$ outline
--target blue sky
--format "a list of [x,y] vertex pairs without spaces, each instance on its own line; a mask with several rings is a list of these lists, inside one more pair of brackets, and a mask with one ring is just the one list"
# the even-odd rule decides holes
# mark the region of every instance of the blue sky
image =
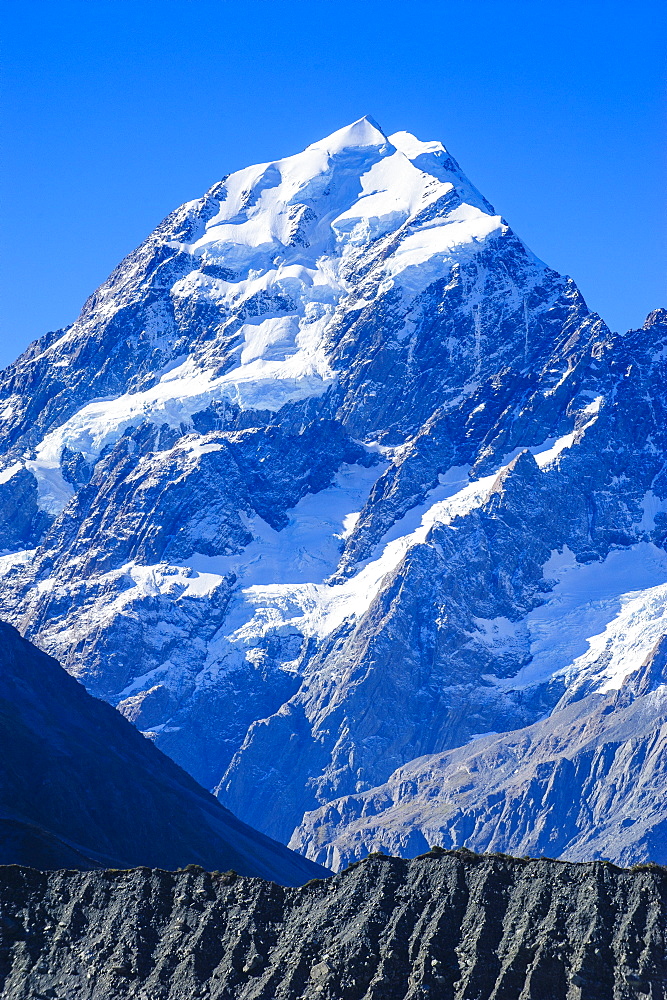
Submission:
[[615,330],[640,325],[649,309],[667,304],[665,35],[667,8],[663,2],[465,0],[43,0],[0,0],[4,154],[1,165],[0,365],[10,362],[32,339],[74,320],[85,298],[173,207],[200,194],[223,175],[248,164],[289,154],[364,114],[371,114],[387,132],[405,128],[423,139],[442,139],[477,186],[543,261],[574,277],[587,300]]

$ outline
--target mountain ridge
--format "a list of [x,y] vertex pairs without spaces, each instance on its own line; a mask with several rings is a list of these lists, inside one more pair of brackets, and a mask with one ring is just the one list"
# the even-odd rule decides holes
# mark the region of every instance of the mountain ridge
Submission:
[[159,1000],[202,995],[233,1000],[328,997],[332,1000],[396,1000],[433,995],[449,1000],[517,1000],[542,1000],[579,995],[591,1000],[625,1000],[637,996],[661,996],[667,983],[664,948],[667,889],[665,869],[653,864],[626,871],[602,861],[584,865],[460,852],[432,851],[412,861],[375,855],[326,881],[317,880],[297,889],[195,868],[175,873],[146,869],[118,872],[61,872],[45,874],[21,868],[0,868],[0,901],[3,913],[3,939],[0,945],[0,976],[6,994],[19,1000],[66,991],[75,1000],[117,999],[145,994]]

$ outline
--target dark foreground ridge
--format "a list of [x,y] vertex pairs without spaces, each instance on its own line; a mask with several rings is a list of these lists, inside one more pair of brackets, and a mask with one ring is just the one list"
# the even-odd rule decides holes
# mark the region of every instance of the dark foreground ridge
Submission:
[[145,865],[175,869],[194,861],[210,868],[235,868],[246,875],[269,878],[288,885],[298,885],[314,877],[326,874],[326,870],[241,822],[110,706],[92,696],[54,660],[21,637],[13,627],[0,623],[0,864],[27,864],[41,869],[130,867]]
[[578,864],[436,849],[412,861],[373,855],[332,878],[289,890],[271,882],[190,868],[176,872],[145,870],[44,873],[15,866],[0,868],[0,904],[2,908],[1,996],[13,1000],[120,1000],[131,997],[140,1000],[308,1000],[396,1000],[426,998],[449,1000],[663,1000],[667,993],[666,935],[667,869],[652,864],[623,870],[607,862]]

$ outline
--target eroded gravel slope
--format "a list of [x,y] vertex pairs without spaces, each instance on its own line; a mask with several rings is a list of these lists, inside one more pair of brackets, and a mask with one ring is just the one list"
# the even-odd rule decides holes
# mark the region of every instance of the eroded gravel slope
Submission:
[[666,936],[667,870],[653,865],[627,871],[605,862],[582,864],[477,855],[464,851],[435,851],[412,861],[374,855],[331,879],[314,881],[299,889],[287,889],[265,881],[191,869],[174,873],[157,870],[43,873],[19,867],[0,868],[2,927],[0,969],[3,997],[15,1000],[125,998],[164,1000],[177,998],[378,1000],[431,997],[440,1000],[631,1000],[662,1000],[667,994]]

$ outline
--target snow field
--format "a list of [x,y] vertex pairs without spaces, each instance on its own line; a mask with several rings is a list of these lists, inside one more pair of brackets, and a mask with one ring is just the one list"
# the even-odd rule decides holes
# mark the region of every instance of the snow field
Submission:
[[[446,271],[459,252],[469,252],[501,230],[500,217],[489,215],[488,207],[439,143],[423,143],[406,132],[387,138],[371,120],[364,118],[289,158],[240,170],[226,180],[219,211],[207,224],[204,234],[192,244],[170,243],[193,258],[194,270],[172,286],[173,299],[208,299],[229,319],[260,293],[292,302],[293,310],[286,313],[284,303],[273,313],[246,320],[238,334],[237,363],[223,375],[217,374],[219,362],[207,362],[206,347],[164,371],[158,384],[148,389],[88,403],[40,442],[35,459],[25,463],[38,480],[41,509],[57,515],[68,502],[73,492],[60,473],[60,457],[65,446],[91,462],[127,430],[146,421],[171,427],[190,426],[192,415],[225,398],[243,409],[278,411],[283,405],[324,393],[337,378],[327,358],[327,335],[338,301],[349,291],[343,275],[346,261],[387,233],[398,234],[397,243],[377,260],[383,279],[381,290],[397,282],[406,296],[413,296]],[[412,222],[420,212],[455,189],[459,193],[451,205],[422,223]],[[201,272],[201,265],[214,262],[237,272],[233,280],[214,279]],[[295,227],[306,225],[301,238],[295,242]],[[308,222],[299,221],[306,211]]]

